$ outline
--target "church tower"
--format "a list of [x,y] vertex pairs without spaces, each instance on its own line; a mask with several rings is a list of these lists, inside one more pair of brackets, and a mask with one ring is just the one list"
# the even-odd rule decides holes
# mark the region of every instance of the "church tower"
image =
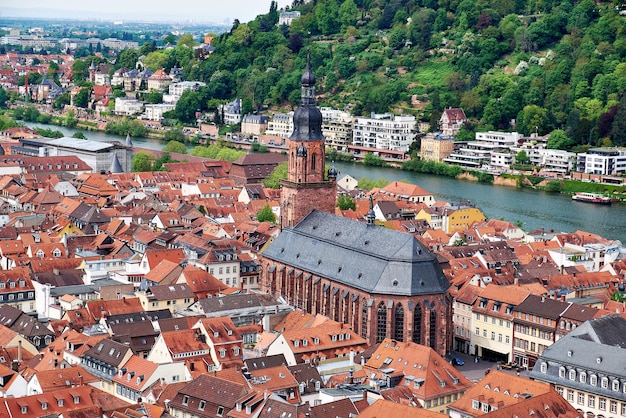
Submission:
[[315,77],[310,67],[310,58],[307,58],[307,63],[305,71],[301,79],[301,102],[293,117],[294,130],[289,140],[288,163],[288,179],[281,181],[282,190],[281,195],[281,227],[294,226],[314,209],[334,213],[336,192],[336,180],[337,172],[333,167],[325,174],[325,140],[322,134],[322,114],[316,105],[315,96]]

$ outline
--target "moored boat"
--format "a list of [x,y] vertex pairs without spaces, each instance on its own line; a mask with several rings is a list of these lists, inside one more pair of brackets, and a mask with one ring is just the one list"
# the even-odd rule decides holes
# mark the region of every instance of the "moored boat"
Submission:
[[589,203],[609,205],[613,203],[618,201],[618,199],[614,199],[610,197],[597,193],[581,192],[576,192],[572,197],[573,200]]

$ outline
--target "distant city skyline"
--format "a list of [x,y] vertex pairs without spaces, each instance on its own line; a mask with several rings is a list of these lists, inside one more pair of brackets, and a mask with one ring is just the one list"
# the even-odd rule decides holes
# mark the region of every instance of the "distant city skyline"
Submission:
[[[179,0],[174,2],[159,0],[109,0],[105,2],[78,0],[3,0],[0,6],[0,17],[66,18],[75,19],[90,19],[132,21],[143,20],[176,21],[184,21],[228,23],[238,19],[242,22],[252,21],[257,15],[267,13],[270,7],[271,0],[239,0],[199,2],[195,0]],[[291,0],[278,0],[279,8],[290,5]]]

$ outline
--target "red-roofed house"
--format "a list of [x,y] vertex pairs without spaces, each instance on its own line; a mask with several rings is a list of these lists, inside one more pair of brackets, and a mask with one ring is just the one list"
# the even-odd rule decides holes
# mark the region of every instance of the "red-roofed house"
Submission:
[[113,380],[115,388],[115,395],[119,398],[128,402],[135,403],[141,398],[142,392],[149,388],[155,381],[162,381],[166,383],[173,383],[191,380],[191,376],[186,369],[184,363],[178,363],[158,364],[134,355],[133,355],[121,366]]
[[446,136],[454,137],[468,120],[462,108],[449,108],[445,109],[440,118],[439,124],[439,128],[442,133]]

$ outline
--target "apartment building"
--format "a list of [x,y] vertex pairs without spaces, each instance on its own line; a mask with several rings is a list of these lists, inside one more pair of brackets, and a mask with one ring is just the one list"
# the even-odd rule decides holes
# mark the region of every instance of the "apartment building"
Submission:
[[265,134],[270,135],[277,136],[282,138],[286,138],[290,137],[293,132],[294,128],[293,121],[293,112],[290,112],[286,114],[279,113],[273,115],[272,119],[268,122],[268,126]]
[[347,147],[351,143],[352,139],[353,120],[352,115],[348,112],[338,110],[326,107],[321,107],[320,110],[322,114],[322,132],[325,138],[325,142],[326,146],[339,151],[347,151]]
[[505,291],[503,287],[490,283],[482,292],[473,305],[473,323],[474,333],[472,337],[473,354],[488,359],[509,362],[513,360],[513,351],[512,347],[513,335],[513,317],[515,307],[524,301],[530,292],[521,288],[510,286]]
[[626,353],[624,335],[626,335],[626,319],[616,314],[587,321],[549,347],[545,349],[529,375],[533,379],[551,384],[556,390],[564,398],[585,417],[611,417],[626,416],[626,373],[623,366]]
[[353,130],[353,145],[371,149],[388,150],[403,152],[408,152],[409,147],[416,137],[416,129],[417,123],[414,116],[397,116],[390,113],[383,114],[372,114],[370,118],[366,118],[360,117],[355,120]]
[[434,161],[441,162],[446,158],[450,156],[454,150],[454,137],[446,136],[440,133],[428,133],[421,139],[420,158],[426,161]]
[[577,156],[577,171],[588,174],[607,175],[620,175],[626,173],[626,148],[619,148],[594,148],[590,149],[585,153],[579,153]]
[[502,170],[506,169],[514,162],[515,155],[510,149],[517,145],[518,140],[522,138],[522,134],[515,132],[508,133],[502,132],[489,131],[476,133],[476,140],[469,142],[464,146],[455,151],[448,157],[443,160],[445,162],[458,165],[465,168],[474,169],[489,168]]

